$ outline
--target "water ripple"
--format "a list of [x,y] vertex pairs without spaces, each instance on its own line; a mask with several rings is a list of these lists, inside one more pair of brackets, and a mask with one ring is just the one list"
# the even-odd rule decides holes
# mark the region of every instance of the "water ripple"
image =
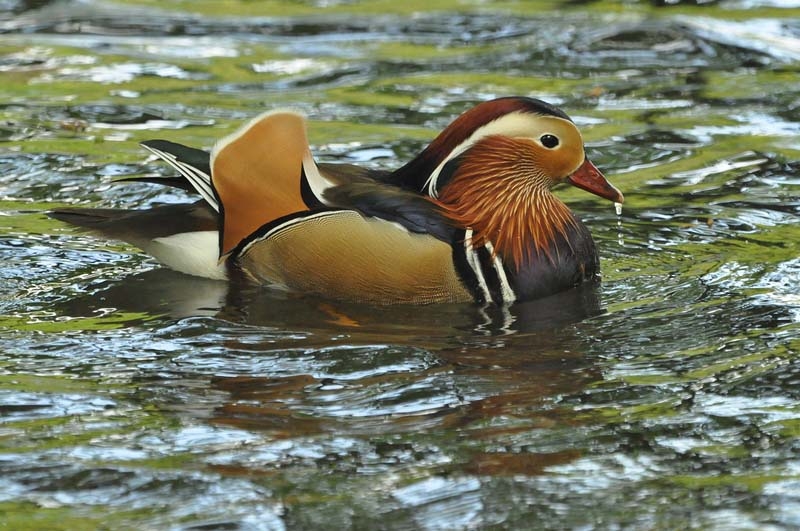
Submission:
[[[476,528],[787,529],[797,527],[797,401],[800,397],[799,186],[798,4],[791,1],[568,3],[551,12],[544,4],[411,3],[275,2],[269,4],[196,2],[163,10],[143,2],[11,2],[1,4],[0,213],[0,511],[20,530],[34,523],[55,528],[429,529]],[[566,186],[555,191],[590,227],[602,257],[603,283],[550,299],[503,308],[451,305],[417,308],[368,308],[197,279],[165,270],[129,246],[76,232],[44,216],[45,209],[71,204],[133,208],[187,201],[183,192],[145,184],[115,185],[117,177],[170,176],[172,170],[144,157],[136,142],[158,136],[207,149],[245,120],[275,106],[293,106],[310,116],[309,134],[318,159],[390,169],[412,157],[455,115],[482,100],[512,93],[544,98],[567,109],[585,136],[588,156],[626,193],[626,204],[619,218],[610,204]]]

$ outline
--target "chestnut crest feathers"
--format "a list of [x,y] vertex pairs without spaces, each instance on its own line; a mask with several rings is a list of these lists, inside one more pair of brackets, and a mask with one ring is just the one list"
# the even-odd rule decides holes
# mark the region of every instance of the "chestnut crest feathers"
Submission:
[[540,166],[543,175],[548,177],[555,184],[566,177],[580,165],[584,158],[583,143],[579,132],[572,122],[559,117],[537,115],[517,111],[499,118],[479,128],[470,136],[450,151],[429,176],[425,185],[427,193],[432,197],[437,197],[442,189],[447,183],[440,178],[446,165],[461,155],[467,153],[483,141],[493,137],[511,138],[525,142],[519,146],[523,151],[504,153],[510,159],[530,159],[532,155]]
[[554,131],[548,131],[538,119],[547,117],[554,119],[552,123],[561,122],[565,128],[574,128],[570,118],[560,109],[540,100],[526,97],[505,97],[481,103],[465,112],[457,118],[446,128],[415,158],[395,172],[393,180],[401,185],[411,187],[419,191],[426,191],[432,197],[436,197],[442,184],[438,180],[439,175],[446,164],[483,138],[494,135],[528,138],[538,141],[545,137],[545,142],[550,142],[552,136],[556,136]]

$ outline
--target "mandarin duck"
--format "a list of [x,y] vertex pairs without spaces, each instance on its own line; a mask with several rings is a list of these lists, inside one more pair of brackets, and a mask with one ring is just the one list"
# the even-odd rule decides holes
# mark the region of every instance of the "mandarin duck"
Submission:
[[215,144],[210,153],[164,140],[145,141],[142,145],[175,169],[181,177],[145,179],[196,191],[202,199],[190,204],[173,204],[141,210],[64,208],[48,213],[53,217],[140,248],[161,263],[183,273],[217,279],[244,280],[334,299],[380,304],[407,303],[466,302],[505,304],[543,297],[599,278],[599,259],[590,231],[550,189],[563,181],[620,204],[624,197],[586,157],[579,129],[563,111],[540,100],[524,97],[507,97],[481,103],[452,121],[419,155],[395,171],[370,170],[347,164],[316,163],[311,153],[303,115],[285,109],[266,112]]

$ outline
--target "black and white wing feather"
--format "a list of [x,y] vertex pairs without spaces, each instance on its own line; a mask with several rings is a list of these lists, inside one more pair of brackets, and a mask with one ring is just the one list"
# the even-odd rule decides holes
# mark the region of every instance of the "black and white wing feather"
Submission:
[[165,140],[151,140],[140,143],[143,147],[171,166],[192,185],[192,186],[213,209],[219,212],[219,202],[211,181],[210,156],[208,152]]

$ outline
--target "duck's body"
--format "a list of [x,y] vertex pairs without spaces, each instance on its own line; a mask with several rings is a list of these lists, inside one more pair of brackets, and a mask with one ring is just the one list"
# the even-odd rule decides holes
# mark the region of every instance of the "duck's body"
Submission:
[[589,231],[549,189],[563,180],[611,200],[621,202],[622,196],[585,157],[579,132],[564,113],[540,101],[527,98],[503,98],[478,105],[454,121],[417,157],[395,172],[371,171],[349,165],[316,164],[309,150],[303,117],[291,111],[269,112],[219,142],[210,153],[164,141],[145,142],[144,146],[177,169],[186,182],[167,179],[164,183],[197,190],[204,199],[189,205],[173,205],[138,211],[99,209],[63,209],[52,212],[54,217],[136,245],[169,267],[188,274],[221,279],[239,278],[330,298],[376,303],[489,302],[504,304],[546,296],[595,278],[599,271],[597,253]]

